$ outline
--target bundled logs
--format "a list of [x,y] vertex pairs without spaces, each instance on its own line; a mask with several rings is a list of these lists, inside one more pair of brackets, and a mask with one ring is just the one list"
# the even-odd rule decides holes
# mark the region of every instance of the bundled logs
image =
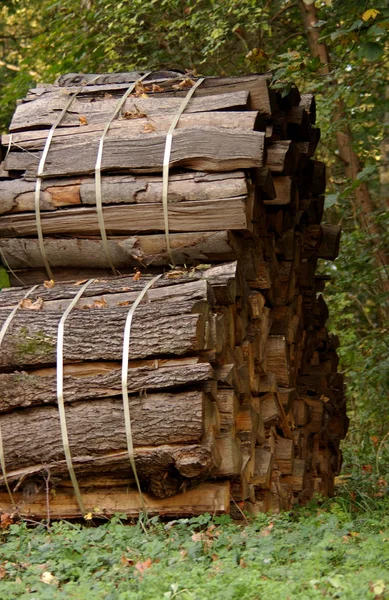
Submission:
[[[60,319],[85,280],[94,278],[65,321],[63,392],[72,462],[86,509],[99,517],[119,512],[136,517],[145,502],[148,513],[169,516],[229,512],[280,510],[308,501],[315,492],[330,496],[342,462],[339,445],[348,428],[342,377],[337,371],[337,338],[326,331],[328,310],[322,295],[326,277],[315,275],[318,259],[334,260],[339,252],[340,229],[322,222],[325,185],[325,165],[312,158],[321,133],[315,126],[315,102],[311,94],[299,95],[297,88],[274,92],[266,75],[205,79],[195,91],[173,133],[168,186],[168,231],[164,217],[162,172],[167,131],[194,79],[176,72],[158,72],[139,82],[140,73],[62,76],[55,85],[40,85],[18,104],[7,135],[2,136],[0,180],[0,255],[14,286],[0,292],[0,329],[13,309],[18,307],[0,347],[0,421],[6,471],[0,478],[0,509],[40,518],[81,516],[65,457],[57,400],[57,332]],[[124,417],[122,369],[123,334],[128,312],[145,286],[156,274],[160,275],[134,313],[130,340],[127,378],[136,474],[130,466]],[[104,128],[129,84],[138,81],[105,135],[101,166],[103,215],[109,253],[103,243],[96,205],[95,159]],[[35,202],[37,175],[41,180],[39,203],[44,252],[55,276],[49,281],[39,240]],[[37,173],[49,131],[74,92],[78,92],[54,133],[42,171]],[[36,285],[27,298],[24,286]]]

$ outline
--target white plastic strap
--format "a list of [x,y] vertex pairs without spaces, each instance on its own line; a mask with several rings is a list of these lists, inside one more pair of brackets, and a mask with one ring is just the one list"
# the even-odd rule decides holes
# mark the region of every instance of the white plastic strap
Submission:
[[[24,295],[24,297],[11,312],[5,321],[0,331],[0,348],[9,327],[16,313],[21,306],[24,299],[25,299],[39,286],[35,285]],[[0,425],[0,462],[3,475],[5,483],[12,505],[14,505],[14,500],[8,483],[6,471],[4,450],[2,433]]]
[[113,121],[129,96],[140,82],[150,75],[150,72],[147,72],[135,82],[130,85],[130,86],[118,102],[112,115],[106,124],[99,142],[99,146],[97,156],[95,167],[95,189],[96,207],[97,215],[101,238],[103,245],[104,251],[110,267],[114,274],[118,273],[117,269],[114,267],[112,258],[107,238],[104,219],[102,203],[102,193],[101,170],[104,142],[107,133]]
[[135,464],[130,411],[128,391],[128,376],[129,354],[129,347],[130,341],[132,320],[136,309],[151,287],[163,274],[160,274],[155,277],[144,287],[131,307],[128,313],[125,325],[123,344],[122,367],[122,393],[125,423],[125,427],[128,453],[131,466],[133,471],[137,486],[143,511],[146,513],[146,507],[139,480]]
[[44,170],[45,164],[52,140],[55,131],[61,122],[75,98],[86,86],[94,82],[99,77],[95,77],[90,81],[79,88],[75,93],[71,95],[66,104],[49,131],[41,158],[38,166],[37,177],[35,188],[35,212],[38,240],[40,251],[49,280],[53,280],[53,274],[49,264],[44,244],[40,210],[40,197],[42,181],[42,177]]
[[204,78],[200,78],[190,89],[181,104],[169,128],[166,139],[163,163],[162,201],[163,205],[163,210],[165,234],[167,251],[171,262],[174,266],[175,263],[170,245],[169,232],[168,198],[168,187],[169,177],[170,159],[172,143],[173,132],[176,127],[181,116],[194,93],[204,80]]
[[73,299],[65,311],[58,325],[57,344],[57,398],[62,440],[67,466],[78,504],[83,517],[87,512],[84,505],[72,462],[67,429],[63,392],[63,353],[64,331],[64,325],[69,314],[77,303],[88,286],[96,280],[90,278],[82,287]]

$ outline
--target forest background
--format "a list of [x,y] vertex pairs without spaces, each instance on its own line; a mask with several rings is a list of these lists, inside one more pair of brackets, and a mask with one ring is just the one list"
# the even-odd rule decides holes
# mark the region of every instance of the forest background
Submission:
[[389,120],[389,8],[385,0],[196,0],[133,0],[129,1],[91,0],[2,0],[0,11],[0,129],[5,132],[17,100],[39,81],[53,82],[58,75],[69,72],[105,72],[168,68],[187,70],[200,75],[220,75],[272,71],[274,87],[281,80],[298,85],[301,92],[315,92],[317,104],[318,124],[322,132],[318,155],[328,166],[325,221],[342,225],[341,253],[334,265],[322,261],[321,271],[332,276],[324,293],[330,309],[330,329],[340,337],[340,368],[345,372],[351,425],[343,450],[345,457],[344,473],[351,476],[353,488],[374,495],[386,494],[389,487],[389,135],[385,128]]

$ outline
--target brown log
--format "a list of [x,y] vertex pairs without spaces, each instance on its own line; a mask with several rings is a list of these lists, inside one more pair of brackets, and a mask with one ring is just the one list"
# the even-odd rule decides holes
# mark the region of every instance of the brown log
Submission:
[[[99,239],[78,239],[66,238],[58,239],[45,237],[45,249],[50,264],[55,270],[55,278],[61,281],[74,281],[96,277],[112,276],[102,243]],[[207,231],[195,233],[173,233],[169,235],[170,243],[176,264],[194,264],[234,260],[240,256],[242,243],[239,236],[228,231]],[[168,265],[171,261],[166,248],[166,239],[164,234],[146,235],[126,237],[117,237],[107,240],[114,265],[123,272],[133,271],[133,267],[152,265],[159,266]],[[43,270],[44,264],[39,248],[38,240],[29,238],[0,238],[0,248],[9,267],[15,270],[35,269],[36,273],[32,281],[25,278],[29,276],[24,271],[20,276],[22,280],[26,279],[26,285],[43,281],[48,277]],[[79,269],[89,269],[88,273],[81,273]],[[21,284],[13,281],[12,286]],[[94,272],[90,268],[93,264]]]
[[270,206],[275,205],[282,205],[295,204],[298,199],[298,195],[297,188],[293,180],[289,177],[283,176],[285,177],[274,177],[273,179],[276,195],[275,193],[275,198],[267,200],[266,198],[263,203]]
[[265,449],[259,448],[255,448],[255,469],[251,481],[254,485],[258,485],[262,488],[266,489],[270,488],[272,471],[273,471],[273,454]]
[[[257,131],[235,130],[213,127],[178,129],[173,135],[170,163],[172,167],[186,167],[193,170],[216,171],[228,171],[245,168],[263,167],[265,134]],[[158,173],[162,171],[166,135],[155,132],[121,139],[106,137],[102,162],[102,171],[122,171],[136,173]],[[98,148],[98,143],[73,139],[66,144],[59,140],[52,143],[43,174],[45,178],[63,176],[84,175],[94,173]],[[41,153],[37,152],[32,156],[26,152],[10,151],[4,165],[7,170],[26,171],[29,177],[36,176],[38,161]]]
[[[156,446],[170,444],[188,444],[199,443],[209,428],[215,426],[215,408],[203,392],[188,392],[174,394],[166,393],[149,394],[145,397],[139,395],[130,397],[130,402],[133,438],[135,446]],[[6,464],[9,471],[42,465],[50,465],[50,469],[55,472],[55,462],[64,459],[58,409],[51,406],[24,409],[0,416]],[[126,444],[123,405],[121,400],[115,398],[73,403],[66,408],[66,417],[71,451],[74,458],[91,455],[97,457],[126,450]]]
[[[221,199],[207,202],[183,202],[169,205],[169,231],[174,232],[181,232],[219,230],[248,230],[252,228],[251,219],[245,197],[238,197],[225,200]],[[103,212],[106,230],[109,235],[123,235],[132,233],[136,234],[144,232],[164,231],[163,209],[161,204],[138,204],[136,205],[121,205],[105,206]],[[100,235],[96,209],[83,207],[70,210],[65,209],[41,214],[42,228],[44,235],[58,234],[86,236]],[[23,237],[37,234],[35,215],[30,213],[20,213],[11,215],[4,215],[0,217],[0,237]]]
[[[209,348],[211,332],[206,333],[206,307],[190,302],[179,303],[165,302],[139,306],[134,316],[129,353],[130,360],[142,358],[198,352]],[[74,310],[69,316],[66,324],[64,340],[64,363],[73,363],[82,362],[87,353],[88,360],[120,361],[122,357],[123,331],[129,307],[118,307],[83,310]],[[17,311],[0,350],[0,367],[5,367],[40,364],[45,365],[55,364],[57,331],[58,324],[62,313],[58,311],[22,310]],[[0,319],[2,324],[10,311],[5,309],[0,311]],[[192,314],[193,309],[201,311],[201,314]]]
[[[217,514],[229,513],[230,503],[230,488],[229,481],[213,483],[203,483],[194,489],[173,496],[162,500],[156,498],[149,494],[144,494],[144,498],[148,515],[158,515],[164,517],[182,517],[199,515],[204,513]],[[46,491],[40,491],[31,497],[25,496],[21,493],[14,493],[15,506],[11,505],[7,492],[0,493],[0,504],[4,513],[15,514],[23,518],[34,518],[38,520],[47,519],[50,515],[50,519],[78,519],[82,516],[73,492],[67,488],[56,488],[54,493],[49,495],[49,504],[50,514],[49,516]],[[87,511],[92,513],[96,519],[101,518],[105,519],[116,514],[123,514],[130,518],[135,518],[143,511],[142,504],[137,491],[130,490],[126,487],[122,488],[110,488],[105,489],[83,490],[83,498]]]
[[[245,173],[239,171],[225,174],[194,172],[196,173],[171,174],[169,178],[168,195],[168,203],[187,201],[205,201],[223,198],[228,198],[248,195]],[[162,202],[162,178],[158,176],[143,176],[121,175],[111,176],[103,175],[102,180],[102,204],[141,204]],[[43,181],[40,199],[40,211],[54,210],[64,206],[87,205],[96,205],[96,191],[94,178],[84,177],[61,179],[48,179]],[[27,181],[23,179],[10,179],[0,181],[0,194],[1,200],[0,213],[15,212],[26,212],[35,210],[35,181]]]
[[265,165],[270,170],[275,173],[281,173],[285,175],[292,175],[296,172],[300,152],[298,145],[291,141],[282,140],[277,142],[272,143],[267,146],[267,155]]
[[[161,390],[168,388],[183,386],[195,386],[200,389],[204,383],[214,377],[213,371],[209,363],[199,363],[197,357],[178,359],[158,359],[150,361],[132,361],[129,366],[128,375],[128,394],[135,394],[140,390],[144,392]],[[63,384],[65,402],[69,402],[118,396],[122,396],[121,369],[121,364],[105,362],[98,363],[87,362],[73,365],[65,365]],[[0,412],[7,412],[16,408],[40,405],[50,403],[55,405],[57,401],[56,384],[56,368],[47,368],[27,372],[21,371],[0,374],[0,385],[1,393]]]
[[282,336],[269,336],[267,343],[266,356],[268,373],[269,372],[275,373],[278,384],[285,387],[289,387],[290,381],[290,371],[289,354],[285,338]]

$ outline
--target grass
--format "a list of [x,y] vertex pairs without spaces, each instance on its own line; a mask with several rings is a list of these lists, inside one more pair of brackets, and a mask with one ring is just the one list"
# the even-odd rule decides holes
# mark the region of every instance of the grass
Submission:
[[235,523],[225,516],[213,518],[209,515],[166,523],[153,519],[147,524],[124,525],[119,516],[98,527],[72,524],[65,522],[31,528],[24,523],[11,525],[4,530],[0,556],[0,600],[28,599],[105,600],[178,600],[293,599],[338,598],[358,600],[389,598],[389,502],[385,499],[378,499],[372,507],[356,512],[341,498],[281,515],[261,515],[245,525]]

